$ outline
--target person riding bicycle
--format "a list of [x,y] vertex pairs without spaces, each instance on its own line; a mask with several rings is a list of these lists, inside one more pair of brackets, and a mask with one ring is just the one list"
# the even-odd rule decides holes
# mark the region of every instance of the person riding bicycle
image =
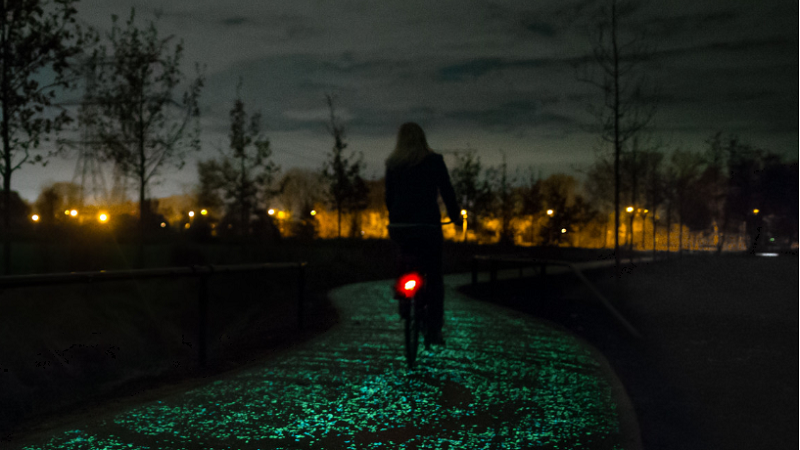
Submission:
[[462,219],[452,184],[442,155],[433,152],[428,145],[424,131],[417,123],[407,122],[400,127],[395,148],[386,160],[385,199],[389,214],[390,225],[410,225],[389,228],[390,238],[398,244],[400,256],[412,256],[416,261],[418,266],[427,276],[426,300],[428,305],[430,343],[443,346],[442,329],[444,321],[444,290],[442,266],[443,237],[441,227],[441,215],[437,198],[440,193],[450,219],[458,227],[462,227]]

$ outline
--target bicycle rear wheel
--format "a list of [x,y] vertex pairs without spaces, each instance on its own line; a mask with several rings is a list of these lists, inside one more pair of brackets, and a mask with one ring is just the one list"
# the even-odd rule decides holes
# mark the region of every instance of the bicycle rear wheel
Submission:
[[418,352],[419,342],[419,333],[420,329],[418,321],[419,320],[418,313],[416,306],[412,300],[410,311],[405,321],[405,343],[406,357],[409,369],[413,370]]

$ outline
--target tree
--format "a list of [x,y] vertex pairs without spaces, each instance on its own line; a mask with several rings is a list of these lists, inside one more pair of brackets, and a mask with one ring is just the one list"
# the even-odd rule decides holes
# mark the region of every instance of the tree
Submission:
[[[646,170],[643,179],[645,193],[644,195],[646,210],[652,214],[653,242],[653,256],[655,259],[656,253],[657,219],[657,213],[659,208],[665,200],[665,195],[663,191],[665,182],[662,168],[663,154],[655,149],[642,153],[642,159]],[[642,241],[642,248],[646,247],[644,241],[645,237],[643,232]]]
[[[4,204],[13,204],[11,186],[12,174],[27,163],[46,163],[46,159],[40,155],[32,156],[31,151],[39,147],[43,140],[48,140],[49,133],[60,130],[71,119],[65,109],[57,107],[55,100],[57,93],[75,86],[74,69],[74,58],[80,54],[84,43],[91,39],[91,34],[83,31],[76,23],[75,0],[25,0],[9,2],[3,1],[0,7],[0,104],[0,139],[2,143],[0,150],[0,169],[3,179]],[[11,222],[10,209],[5,207],[2,220],[4,248],[3,263],[5,274],[10,272],[10,233]]]
[[530,223],[529,238],[532,245],[535,244],[535,232],[537,220],[542,213],[543,207],[542,181],[541,176],[537,177],[534,173],[533,168],[528,167],[528,175],[523,183],[518,189],[519,196],[521,201],[520,208],[520,214],[530,217]]
[[175,42],[175,37],[160,38],[152,20],[143,30],[135,25],[135,10],[131,9],[129,20],[121,27],[117,15],[112,15],[112,29],[106,36],[109,44],[98,45],[88,63],[88,69],[96,75],[90,98],[99,105],[93,125],[102,143],[106,158],[113,161],[124,175],[134,180],[138,186],[140,234],[139,264],[142,264],[144,230],[147,216],[151,212],[146,197],[150,182],[167,166],[182,168],[189,151],[199,150],[199,127],[191,128],[192,119],[199,115],[198,99],[203,83],[203,76],[199,74],[191,80],[179,96],[176,92],[186,80],[181,68],[183,49],[182,41]]
[[641,66],[652,52],[645,44],[641,35],[628,37],[623,22],[635,12],[632,3],[610,0],[602,2],[594,17],[595,21],[593,34],[596,40],[593,46],[591,65],[587,64],[579,74],[579,79],[596,87],[603,93],[604,100],[601,106],[591,108],[592,113],[596,116],[601,126],[601,139],[612,146],[614,157],[613,171],[614,177],[615,263],[619,273],[620,264],[619,245],[621,173],[621,159],[626,143],[635,136],[650,123],[655,113],[655,104],[648,100],[646,80]]
[[248,235],[251,216],[257,206],[276,193],[271,188],[279,168],[271,159],[271,149],[268,140],[261,135],[260,126],[261,116],[258,112],[248,117],[240,93],[241,85],[240,81],[233,107],[230,112],[231,129],[229,134],[230,142],[229,152],[223,152],[220,158],[198,163],[198,169],[202,182],[208,186],[204,190],[219,191],[227,205],[227,216],[236,218],[239,237]]
[[345,140],[345,128],[335,113],[334,96],[326,94],[326,103],[330,112],[328,130],[334,140],[334,145],[323,167],[322,174],[327,183],[329,198],[337,213],[337,237],[341,238],[341,226],[342,214],[346,212],[356,212],[365,209],[368,195],[368,189],[361,175],[364,168],[363,156],[352,154],[346,157],[343,153],[347,146]]
[[701,228],[706,216],[697,210],[702,204],[694,200],[699,197],[694,190],[701,170],[702,158],[700,154],[679,149],[672,152],[670,157],[668,171],[668,179],[677,211],[679,230],[679,254],[682,254],[683,246],[683,227],[687,218],[692,228]]
[[476,232],[480,231],[481,219],[491,213],[495,199],[495,195],[490,182],[491,175],[483,172],[480,159],[473,150],[462,153],[456,154],[456,162],[450,170],[451,182],[460,205],[468,212],[468,217],[472,218],[471,223],[475,224],[474,228]]
[[509,179],[505,154],[503,153],[502,162],[499,168],[494,168],[491,170],[492,174],[488,177],[493,180],[495,185],[493,191],[496,192],[496,209],[495,214],[500,220],[500,242],[508,244],[514,242],[514,237],[515,231],[512,225],[512,219],[515,215],[516,203],[516,196],[512,186],[515,180]]
[[540,231],[540,236],[546,245],[559,245],[567,240],[566,233],[575,231],[573,214],[578,211],[573,211],[577,195],[577,180],[571,176],[563,174],[553,174],[542,181],[541,189],[544,208],[547,212],[548,219]]

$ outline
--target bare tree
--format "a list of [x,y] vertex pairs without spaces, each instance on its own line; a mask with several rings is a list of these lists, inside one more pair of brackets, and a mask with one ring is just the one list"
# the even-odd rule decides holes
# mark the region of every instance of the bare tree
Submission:
[[326,94],[326,103],[329,109],[329,116],[328,131],[334,139],[334,145],[328,159],[324,164],[322,173],[323,177],[328,183],[328,195],[337,213],[337,237],[341,238],[341,221],[343,212],[355,212],[365,209],[368,195],[368,188],[361,174],[364,168],[363,157],[359,154],[343,155],[346,147],[344,126],[336,114],[334,102],[335,98],[331,94]]
[[591,112],[597,117],[601,127],[601,139],[613,147],[615,241],[615,265],[620,268],[619,239],[620,217],[620,198],[622,170],[621,166],[622,154],[627,143],[650,123],[655,113],[655,104],[648,94],[647,82],[642,65],[653,51],[645,45],[643,35],[630,33],[631,28],[626,28],[626,21],[635,11],[634,3],[617,0],[604,1],[597,9],[594,17],[593,35],[595,39],[590,64],[583,64],[577,78],[598,88],[603,94],[604,100],[600,106],[592,107]]
[[[199,150],[199,128],[190,126],[199,113],[197,101],[203,84],[203,76],[199,74],[189,82],[182,94],[175,93],[187,81],[181,69],[183,44],[172,36],[161,38],[153,21],[141,30],[135,23],[135,12],[132,8],[129,20],[121,27],[116,15],[112,16],[112,29],[106,36],[108,44],[99,44],[88,63],[96,75],[91,98],[100,106],[95,125],[108,159],[113,160],[123,173],[138,183],[140,238],[144,236],[145,224],[150,212],[146,197],[149,184],[167,166],[182,168],[189,151]],[[139,265],[143,264],[143,245],[140,239]]]
[[[74,68],[76,56],[80,54],[84,44],[91,40],[91,34],[83,31],[77,24],[75,18],[75,0],[48,1],[44,0],[28,0],[24,1],[3,1],[0,7],[0,137],[2,143],[0,150],[0,172],[3,178],[3,204],[12,205],[11,184],[12,174],[27,163],[45,163],[47,159],[40,155],[32,156],[31,151],[39,146],[43,140],[48,140],[50,132],[60,130],[71,119],[64,107],[56,108],[55,98],[57,93],[75,86]],[[4,208],[2,223],[4,272],[9,274],[11,241],[10,236],[10,208]]]
[[230,112],[230,142],[229,151],[221,151],[222,155],[219,159],[200,162],[197,167],[201,177],[208,185],[210,189],[220,192],[226,203],[228,216],[235,217],[239,236],[249,235],[250,219],[257,205],[276,193],[272,187],[275,177],[280,169],[271,159],[272,152],[269,141],[261,133],[261,115],[257,113],[248,116],[240,93],[241,79],[237,88],[237,97]]

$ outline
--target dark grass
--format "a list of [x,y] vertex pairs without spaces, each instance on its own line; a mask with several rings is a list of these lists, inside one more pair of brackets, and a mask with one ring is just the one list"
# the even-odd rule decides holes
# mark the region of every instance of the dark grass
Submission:
[[796,339],[798,332],[798,259],[796,255],[776,258],[725,255],[694,257],[634,266],[617,282],[612,269],[590,272],[590,278],[645,336],[640,340],[631,338],[570,274],[545,278],[501,281],[492,292],[488,283],[464,289],[468,295],[507,306],[565,326],[598,348],[608,359],[627,390],[638,416],[645,449],[689,449],[796,448],[798,414],[796,409],[798,366]]

